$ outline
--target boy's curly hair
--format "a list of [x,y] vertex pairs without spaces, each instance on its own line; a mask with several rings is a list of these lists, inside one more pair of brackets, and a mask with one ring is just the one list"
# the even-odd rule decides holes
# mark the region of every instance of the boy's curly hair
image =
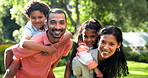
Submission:
[[49,5],[40,1],[34,0],[32,0],[30,1],[25,5],[24,10],[24,14],[25,14],[29,17],[30,17],[30,13],[36,10],[39,10],[40,12],[44,12],[42,13],[46,16],[48,13],[50,9],[50,7],[48,6]]

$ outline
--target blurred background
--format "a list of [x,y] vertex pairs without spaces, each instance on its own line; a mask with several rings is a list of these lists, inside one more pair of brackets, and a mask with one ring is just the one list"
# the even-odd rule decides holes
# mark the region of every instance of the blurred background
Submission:
[[[116,26],[120,28],[123,32],[124,42],[124,50],[128,61],[134,61],[148,63],[148,0],[39,0],[48,4],[52,8],[59,8],[64,10],[67,14],[68,26],[67,30],[71,31],[73,35],[74,35],[77,28],[80,25],[85,21],[94,18],[101,22],[102,26],[111,25]],[[26,4],[26,3],[31,0],[0,0],[0,74],[5,72],[3,65],[3,59],[4,51],[6,48],[11,46],[19,42],[21,33],[23,28],[27,22],[27,20],[24,14],[23,13],[23,9]],[[63,57],[58,66],[62,66],[66,64],[69,60],[71,53],[71,51],[67,57]],[[147,76],[148,74],[148,70],[146,74]],[[73,37],[72,39],[74,40],[74,36]]]

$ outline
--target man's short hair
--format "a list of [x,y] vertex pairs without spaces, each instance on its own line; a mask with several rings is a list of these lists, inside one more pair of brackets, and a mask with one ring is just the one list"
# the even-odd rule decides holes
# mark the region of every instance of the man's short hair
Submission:
[[49,11],[47,18],[47,23],[49,20],[50,16],[48,15],[53,14],[64,14],[65,16],[65,20],[66,18],[66,13],[62,10],[57,8],[55,9],[51,9],[53,10]]

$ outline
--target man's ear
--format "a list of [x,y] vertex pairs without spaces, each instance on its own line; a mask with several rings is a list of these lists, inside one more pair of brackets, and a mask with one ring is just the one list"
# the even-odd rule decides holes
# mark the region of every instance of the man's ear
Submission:
[[26,17],[29,22],[30,20],[30,19],[27,15]]
[[100,39],[99,41],[98,39],[97,46],[99,46]]
[[68,22],[66,20],[66,28],[68,26]]
[[46,20],[45,23],[46,28],[50,28],[48,26],[48,22]]
[[98,40],[98,44],[100,41],[101,40]]

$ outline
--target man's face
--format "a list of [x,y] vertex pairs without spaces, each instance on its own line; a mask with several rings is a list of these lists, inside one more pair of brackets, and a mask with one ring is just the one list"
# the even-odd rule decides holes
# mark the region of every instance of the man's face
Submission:
[[49,17],[49,21],[47,23],[48,29],[49,27],[48,33],[54,38],[60,38],[65,32],[67,25],[66,19],[64,14],[50,14]]

